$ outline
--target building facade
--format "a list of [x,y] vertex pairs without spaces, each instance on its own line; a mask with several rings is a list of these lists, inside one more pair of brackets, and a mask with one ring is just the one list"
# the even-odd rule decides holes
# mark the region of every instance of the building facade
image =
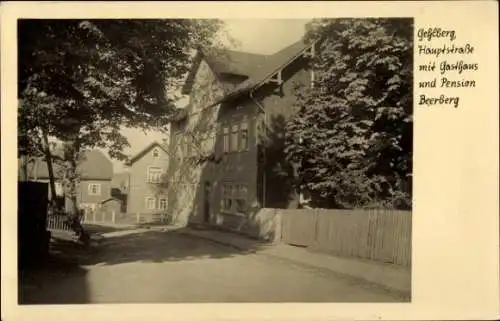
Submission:
[[157,142],[153,142],[129,160],[127,164],[129,181],[127,191],[127,213],[140,213],[138,214],[151,213],[166,212],[168,204],[167,189],[164,179],[169,162],[167,149],[161,144]]
[[311,72],[308,67],[313,48],[299,41],[273,55],[257,55],[231,51],[219,55],[199,54],[183,91],[191,97],[187,107],[179,113],[178,120],[172,124],[170,142],[171,165],[168,172],[169,186],[169,212],[180,222],[197,222],[215,225],[222,225],[234,229],[241,229],[259,209],[265,207],[284,208],[297,206],[296,196],[288,181],[287,169],[283,161],[284,136],[286,120],[293,115],[296,88],[311,85]]
[[[84,152],[77,169],[80,175],[80,181],[76,187],[76,196],[78,206],[83,209],[97,209],[103,201],[111,197],[111,180],[113,176],[113,164],[100,150],[89,150]],[[43,158],[30,159],[26,165],[20,164],[20,171],[27,171],[19,177],[26,176],[27,180],[49,183],[49,176],[47,164]],[[56,193],[58,198],[62,199],[67,210],[71,209],[71,202],[64,189],[62,182],[62,166],[60,162],[54,160],[53,165],[55,180]],[[51,193],[49,187],[49,199]]]

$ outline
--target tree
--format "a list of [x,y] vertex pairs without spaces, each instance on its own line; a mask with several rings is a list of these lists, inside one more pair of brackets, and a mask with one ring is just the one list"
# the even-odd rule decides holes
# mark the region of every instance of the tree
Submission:
[[[19,97],[22,102],[19,111],[20,153],[32,153],[43,137],[52,137],[65,142],[65,161],[68,169],[66,175],[71,198],[74,205],[74,214],[78,213],[75,190],[78,176],[77,167],[83,150],[98,147],[108,149],[111,157],[122,160],[126,159],[123,149],[129,144],[121,132],[122,126],[147,129],[159,125],[166,125],[176,114],[177,89],[191,62],[192,50],[201,47],[207,50],[218,45],[218,36],[223,26],[220,20],[198,20],[182,19],[160,20],[107,20],[18,20]],[[48,165],[52,155],[45,154]]]
[[413,134],[412,115],[413,24],[411,19],[317,19],[307,26],[306,41],[316,42],[317,52],[312,62],[315,78],[313,88],[301,88],[297,90],[296,117],[291,118],[287,125],[286,154],[288,159],[298,170],[296,185],[308,192],[316,206],[349,208],[356,207],[385,207],[408,208],[411,203],[412,138]]

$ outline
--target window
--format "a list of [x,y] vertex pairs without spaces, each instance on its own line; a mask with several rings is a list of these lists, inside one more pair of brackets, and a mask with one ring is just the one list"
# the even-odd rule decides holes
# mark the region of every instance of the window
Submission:
[[167,200],[165,199],[160,199],[159,202],[159,209],[162,210],[166,210],[167,208]]
[[235,152],[233,151],[238,151],[238,135],[239,129],[237,124],[233,124],[231,128],[231,137],[230,142],[231,146],[230,147],[230,151]]
[[149,167],[148,169],[147,178],[147,182],[152,183],[160,183],[162,174],[162,169],[157,167]]
[[222,209],[226,211],[230,211],[232,207],[232,185],[230,184],[224,184],[222,187]]
[[241,185],[237,185],[235,196],[236,212],[239,213],[245,213],[247,210],[247,186],[245,185],[239,184]]
[[156,199],[153,197],[148,197],[147,196],[145,204],[146,208],[146,209],[150,210],[154,210],[156,208],[155,203],[156,203]]
[[223,151],[224,153],[228,153],[230,151],[229,136],[229,128],[226,126],[224,126],[223,129]]
[[101,185],[99,184],[89,184],[88,189],[88,194],[91,195],[101,195]]
[[155,148],[153,151],[153,157],[156,161],[157,158],[158,160],[160,156],[160,152],[158,148]]
[[247,199],[248,189],[246,185],[242,184],[235,184],[227,183],[222,186],[222,202],[221,206],[223,211],[230,212],[234,212],[241,214],[247,212]]
[[240,150],[244,151],[248,149],[248,125],[246,121],[242,123],[240,127]]

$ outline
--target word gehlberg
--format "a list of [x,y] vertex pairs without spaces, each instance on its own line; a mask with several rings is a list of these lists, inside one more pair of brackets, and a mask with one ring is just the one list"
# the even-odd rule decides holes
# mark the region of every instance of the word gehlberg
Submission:
[[457,108],[459,103],[459,97],[448,97],[443,94],[442,94],[438,97],[428,97],[424,94],[420,94],[419,105],[431,106],[432,105],[449,105],[453,104],[454,107]]
[[419,28],[417,34],[417,38],[418,36],[419,41],[423,41],[425,39],[430,42],[433,38],[449,38],[451,42],[452,41],[456,40],[456,35],[454,30],[444,30],[441,28]]
[[450,46],[445,44],[441,47],[433,47],[425,45],[419,45],[419,55],[434,55],[437,59],[440,55],[455,54],[473,54],[475,48],[468,43],[462,46],[456,46],[453,44]]

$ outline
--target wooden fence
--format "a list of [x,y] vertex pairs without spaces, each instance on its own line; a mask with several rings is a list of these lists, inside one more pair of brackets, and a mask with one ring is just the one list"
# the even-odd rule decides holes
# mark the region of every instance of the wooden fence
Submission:
[[[85,210],[83,215],[81,219],[81,224],[104,223],[102,222],[111,223],[115,223],[115,212],[110,212],[98,210]],[[71,232],[73,231],[67,222],[67,215],[56,215],[52,214],[47,216],[47,229],[51,231],[64,231]]]
[[[111,224],[129,224],[154,223],[163,223],[167,224],[170,220],[170,216],[165,213],[160,212],[152,213],[117,213],[113,210],[91,209],[85,209],[81,221],[82,224],[98,224],[102,223]],[[73,232],[67,222],[67,217],[64,215],[59,215],[51,214],[47,216],[47,229],[51,231],[60,231]]]
[[82,218],[82,223],[100,223],[98,222],[106,223],[115,223],[118,214],[114,211],[109,211],[97,209],[94,210],[90,209],[86,209]]
[[67,217],[64,215],[57,215],[51,214],[47,216],[47,229],[50,231],[60,231],[73,232],[73,231],[67,222]]
[[92,224],[106,223],[117,224],[135,224],[146,223],[161,222],[165,222],[169,221],[167,214],[162,212],[146,213],[126,213],[116,212],[112,210],[107,211],[98,209],[94,210],[89,209],[85,211],[82,221],[83,223]]
[[345,257],[354,257],[407,266],[411,266],[411,245],[412,217],[411,212],[405,211],[373,210],[347,210],[306,209],[302,210],[282,210],[282,240],[288,244],[310,247],[322,251]]

